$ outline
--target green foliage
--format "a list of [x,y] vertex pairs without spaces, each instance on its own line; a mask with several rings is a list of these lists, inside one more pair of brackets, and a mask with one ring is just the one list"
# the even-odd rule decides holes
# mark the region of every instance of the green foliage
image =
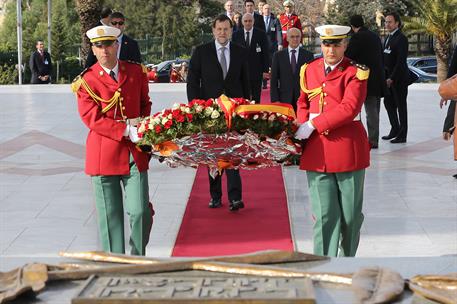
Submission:
[[372,1],[356,0],[352,1],[342,0],[337,0],[328,6],[328,12],[326,18],[326,22],[328,23],[344,25],[349,25],[349,20],[352,15],[358,14],[363,16],[366,27],[372,29],[376,29],[376,12],[379,7],[379,3],[376,1]]
[[4,65],[0,65],[0,85],[11,84],[17,83],[18,74],[17,70],[14,65],[2,64]]

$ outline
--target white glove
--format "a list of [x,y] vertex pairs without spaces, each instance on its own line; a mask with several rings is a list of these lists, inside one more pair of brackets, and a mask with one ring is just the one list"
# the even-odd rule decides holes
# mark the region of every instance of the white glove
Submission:
[[301,124],[299,128],[295,134],[295,138],[301,140],[309,138],[309,137],[315,129],[310,120],[305,123]]
[[138,135],[137,127],[133,126],[129,126],[129,131],[128,136],[130,139],[132,143],[136,143],[141,140],[140,139]]

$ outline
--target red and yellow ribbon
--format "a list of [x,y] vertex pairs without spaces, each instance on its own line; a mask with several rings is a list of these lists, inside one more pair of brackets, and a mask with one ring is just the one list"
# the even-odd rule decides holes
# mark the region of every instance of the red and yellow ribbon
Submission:
[[272,113],[276,113],[284,115],[295,119],[296,117],[293,107],[289,104],[282,103],[260,104],[256,104],[242,105],[236,106],[235,102],[230,98],[224,95],[219,96],[216,100],[218,104],[224,112],[228,128],[229,130],[231,127],[231,122],[233,113],[239,114],[254,114],[263,112]]

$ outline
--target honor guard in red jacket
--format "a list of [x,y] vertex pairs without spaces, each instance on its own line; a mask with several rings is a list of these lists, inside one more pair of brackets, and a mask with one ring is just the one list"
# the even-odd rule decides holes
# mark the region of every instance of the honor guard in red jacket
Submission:
[[294,6],[294,2],[289,0],[285,0],[283,4],[285,11],[285,12],[278,15],[278,18],[280,22],[282,31],[282,45],[283,49],[288,47],[287,36],[287,31],[291,28],[298,28],[302,33],[302,27],[301,22],[298,16],[299,15],[294,14],[293,12]]
[[296,138],[305,140],[299,168],[307,171],[308,184],[314,222],[314,254],[330,256],[355,256],[358,245],[360,230],[363,221],[362,206],[365,170],[369,165],[369,145],[366,131],[360,120],[360,112],[366,96],[369,71],[365,66],[358,65],[343,56],[347,45],[346,40],[350,27],[334,25],[326,25],[315,28],[320,35],[323,57],[302,66],[300,74],[301,94],[297,103],[298,120],[301,124],[296,134]]
[[[130,238],[131,254],[144,255],[152,223],[151,211],[148,206],[149,198],[147,167],[150,157],[137,149],[135,143],[139,140],[136,127],[141,117],[150,115],[151,103],[148,94],[147,69],[139,64],[118,60],[116,55],[118,46],[116,39],[121,30],[108,26],[98,26],[86,32],[92,44],[92,50],[99,61],[83,72],[72,84],[72,90],[76,92],[80,117],[89,130],[86,145],[86,159],[85,172],[91,176],[94,189],[101,241],[104,252],[124,253],[124,216],[123,209],[125,208],[129,216],[131,234]],[[123,203],[123,191],[126,196]]]

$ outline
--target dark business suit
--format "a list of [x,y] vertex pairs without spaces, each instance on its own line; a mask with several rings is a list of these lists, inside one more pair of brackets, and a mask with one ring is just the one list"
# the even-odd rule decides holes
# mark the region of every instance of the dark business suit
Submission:
[[[214,40],[210,42],[196,47],[190,60],[187,81],[187,95],[188,101],[195,99],[203,99],[216,98],[223,94],[230,97],[235,98],[240,97],[245,98],[249,97],[248,55],[246,49],[234,43],[230,43],[230,61],[225,79],[223,78],[223,74],[221,66],[219,62]],[[241,178],[238,170],[234,170],[226,169],[228,194],[229,201],[238,201],[242,200],[242,191]],[[221,174],[213,178],[209,176],[211,198],[218,201],[222,197]]]
[[386,108],[391,126],[391,130],[388,137],[394,136],[398,139],[402,140],[406,140],[408,127],[407,114],[407,99],[409,79],[409,70],[406,61],[408,53],[408,40],[399,28],[394,34],[387,38],[384,44],[384,60],[386,75],[386,79],[391,79],[393,82],[384,99],[385,108]]
[[269,69],[269,62],[268,57],[269,55],[267,38],[265,32],[257,29],[254,26],[250,31],[250,35],[252,35],[249,46],[247,46],[245,38],[246,37],[245,30],[241,30],[233,34],[232,39],[233,42],[248,48],[248,58],[249,76],[251,99],[256,101],[256,103],[260,103],[261,91],[261,86],[264,72],[267,73]]
[[265,32],[265,25],[263,16],[259,14],[256,12],[255,11],[253,15],[254,19],[254,27],[264,32]]
[[270,97],[272,102],[280,102],[292,104],[296,112],[297,107],[296,103],[300,95],[300,78],[299,74],[301,66],[306,63],[311,62],[314,58],[312,53],[300,47],[298,48],[298,56],[295,73],[293,73],[290,61],[289,47],[275,53],[272,62],[272,69],[270,87]]
[[[443,128],[443,132],[451,132],[451,131],[455,132],[455,130],[453,130],[456,110],[456,103],[457,101],[453,100],[451,100],[449,104],[449,105],[446,117],[444,123]],[[454,49],[450,64],[448,71],[447,78],[449,78],[457,74],[457,44]],[[453,135],[456,136],[456,134]]]
[[[119,46],[121,48],[118,59],[128,61],[133,61],[141,64],[141,55],[137,41],[124,34],[123,34],[121,42]],[[88,68],[98,61],[97,60],[90,47],[85,67]]]
[[51,82],[50,76],[47,81],[43,81],[38,78],[38,76],[43,76],[50,75],[52,70],[52,63],[50,54],[44,50],[42,56],[38,50],[33,52],[30,58],[29,63],[32,75],[31,80],[31,84],[46,84]]
[[[268,44],[269,50],[269,67],[270,65],[271,67],[273,54],[278,50],[278,45],[282,45],[282,31],[280,23],[278,19],[272,14],[270,14],[270,16],[265,24],[265,30],[267,37]],[[265,16],[263,16],[264,20],[265,22]]]
[[378,35],[364,27],[361,27],[358,32],[353,34],[349,42],[345,55],[349,58],[360,64],[366,65],[370,70],[367,87],[367,96],[364,104],[367,117],[367,126],[370,144],[374,147],[378,147],[379,133],[379,124],[380,98],[383,97],[386,89],[383,56],[383,47],[380,39]]

